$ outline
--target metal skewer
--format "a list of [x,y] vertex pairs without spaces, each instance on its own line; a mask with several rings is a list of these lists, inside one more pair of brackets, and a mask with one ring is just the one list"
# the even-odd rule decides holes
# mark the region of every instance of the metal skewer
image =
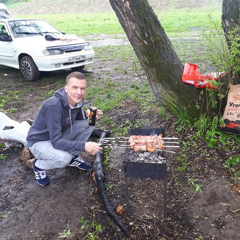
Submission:
[[[103,147],[108,147],[112,149],[115,148],[131,148],[127,141],[130,138],[128,137],[114,137],[112,138],[104,138],[99,141],[98,141],[102,146]],[[177,145],[180,143],[178,142],[173,142],[169,141],[165,142],[163,140],[164,148],[178,148],[181,146]],[[174,137],[164,137],[161,139],[166,140],[178,140],[178,138]],[[160,151],[172,153],[176,154],[176,152],[168,150],[162,149],[156,149],[156,151]],[[176,144],[174,145],[167,145],[167,146],[164,144]]]
[[[117,137],[113,138],[104,138],[101,140],[112,140],[123,139],[127,140],[130,138],[128,137]],[[163,140],[176,140],[179,138],[173,137],[162,137]]]
[[[120,146],[115,146],[116,147],[121,147],[130,148],[130,146],[128,145],[118,145]],[[174,148],[178,148],[181,146],[165,146],[164,144],[165,149],[166,147],[169,148],[167,147]],[[114,146],[113,146],[113,147],[114,147]]]
[[[101,141],[103,143],[126,143],[126,141],[114,140],[109,139],[105,138],[105,139],[98,140],[99,143]],[[166,143],[169,144],[174,144],[172,143],[176,144],[179,144],[179,142],[164,142],[165,145]]]
[[[103,142],[102,147],[120,148],[131,148],[130,145],[116,145],[109,143],[105,144],[107,143],[104,144]],[[169,148],[179,148],[180,146],[169,145],[169,146],[164,145],[165,149],[166,147]]]
[[[125,149],[127,147],[125,146],[115,146],[107,145],[103,145],[103,147],[110,147],[111,149],[116,148],[121,148]],[[166,152],[176,154],[176,152],[168,150],[155,149],[157,150],[155,151]],[[128,147],[129,149],[129,146]]]
[[[111,141],[103,140],[103,142],[109,143],[107,142],[111,143],[109,142],[114,143],[126,143],[126,141],[113,141],[115,140]],[[172,143],[176,144],[179,144],[179,142],[164,142],[164,144],[174,144]]]

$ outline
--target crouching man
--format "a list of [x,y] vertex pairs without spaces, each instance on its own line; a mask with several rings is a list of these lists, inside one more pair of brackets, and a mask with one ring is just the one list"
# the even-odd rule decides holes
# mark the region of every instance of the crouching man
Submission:
[[[85,151],[94,155],[98,153],[102,148],[99,143],[91,142],[87,142],[94,129],[94,126],[89,126],[88,118],[90,113],[89,110],[84,111],[83,108],[87,82],[85,76],[79,72],[72,72],[66,77],[66,86],[54,92],[54,96],[46,100],[43,104],[29,131],[27,136],[28,146],[30,150],[36,158],[33,162],[33,169],[35,173],[35,177],[38,184],[44,186],[49,185],[50,181],[46,171],[49,169],[69,167],[76,167],[83,170],[87,170],[92,167],[88,162],[84,161],[79,155],[79,151]],[[96,115],[103,114],[101,110],[98,110]]]

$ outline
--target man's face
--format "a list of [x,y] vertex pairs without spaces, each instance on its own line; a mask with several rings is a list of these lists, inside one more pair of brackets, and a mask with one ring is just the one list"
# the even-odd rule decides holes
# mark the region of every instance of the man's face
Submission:
[[80,103],[84,97],[86,92],[86,80],[82,79],[83,80],[80,80],[76,78],[70,78],[69,81],[68,85],[65,86],[65,93],[66,91],[68,103],[72,105],[72,106],[76,106],[78,102],[79,103]]

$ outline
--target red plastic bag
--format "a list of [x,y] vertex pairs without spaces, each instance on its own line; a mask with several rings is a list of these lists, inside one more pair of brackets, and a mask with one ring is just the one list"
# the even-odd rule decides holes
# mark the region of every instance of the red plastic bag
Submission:
[[213,90],[217,87],[213,86],[212,87],[211,81],[215,80],[215,81],[219,79],[222,75],[226,74],[226,72],[219,73],[217,76],[217,73],[213,73],[201,74],[199,68],[196,64],[188,63],[184,66],[182,77],[182,82],[192,85],[193,85],[197,88],[203,88],[207,87]]

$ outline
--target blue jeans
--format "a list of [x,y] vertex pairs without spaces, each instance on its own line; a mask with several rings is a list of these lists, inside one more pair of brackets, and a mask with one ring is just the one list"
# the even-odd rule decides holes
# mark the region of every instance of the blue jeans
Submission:
[[[52,144],[51,144],[50,140],[46,141],[40,141],[34,144],[33,146],[29,147],[30,150],[33,154],[38,160],[36,163],[36,167],[38,168],[48,170],[46,169],[63,168],[67,166],[68,166],[74,155],[79,155],[79,151],[73,152],[71,153],[53,148]],[[86,120],[78,120],[74,122],[72,128],[72,133],[70,128],[65,131],[62,135],[62,138],[67,140],[84,141],[86,143],[94,129],[94,126],[89,126],[89,122],[87,118]]]

